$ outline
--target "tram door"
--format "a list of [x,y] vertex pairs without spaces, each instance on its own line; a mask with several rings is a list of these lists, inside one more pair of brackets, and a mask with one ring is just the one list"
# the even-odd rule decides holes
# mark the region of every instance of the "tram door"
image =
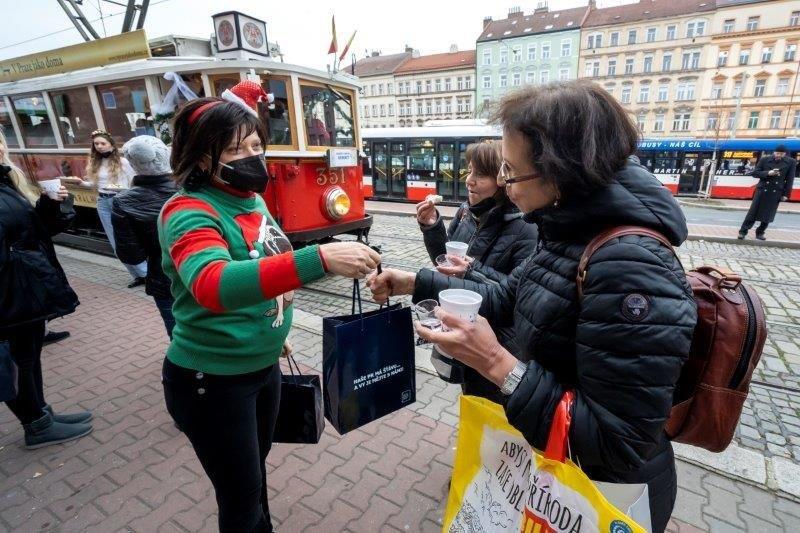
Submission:
[[466,179],[469,173],[469,167],[465,155],[466,149],[469,144],[468,142],[458,142],[459,154],[458,178],[456,186],[456,194],[455,201],[462,202],[467,199],[467,194]]
[[390,192],[389,145],[385,142],[373,142],[372,158],[373,164],[372,169],[373,193],[374,197],[390,197]]
[[678,194],[697,194],[700,188],[704,170],[708,172],[707,165],[708,167],[711,158],[711,154],[694,152],[686,152],[684,155],[679,177]]
[[390,169],[389,196],[393,198],[406,198],[407,177],[406,174],[406,154],[405,143],[399,142],[392,142],[390,156]]
[[456,200],[456,185],[458,181],[456,171],[456,144],[453,142],[439,142],[438,145],[437,169],[436,180],[437,193],[442,196],[445,201],[452,201]]

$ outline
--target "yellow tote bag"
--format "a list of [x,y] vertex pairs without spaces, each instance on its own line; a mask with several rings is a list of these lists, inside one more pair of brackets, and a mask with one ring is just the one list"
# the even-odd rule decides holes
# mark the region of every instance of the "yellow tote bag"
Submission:
[[608,502],[591,480],[572,462],[564,457],[569,421],[569,406],[573,393],[568,392],[558,406],[545,454],[532,449],[519,432],[508,423],[502,407],[486,399],[463,395],[460,404],[460,422],[454,468],[443,528],[445,533],[596,533],[646,533],[645,529]]

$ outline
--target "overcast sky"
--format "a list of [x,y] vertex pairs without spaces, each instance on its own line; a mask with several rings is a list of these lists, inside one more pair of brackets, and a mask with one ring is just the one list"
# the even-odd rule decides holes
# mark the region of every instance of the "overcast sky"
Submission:
[[[447,51],[452,43],[462,50],[474,48],[476,39],[481,32],[483,17],[505,18],[509,7],[518,6],[527,14],[536,7],[537,0],[499,2],[494,0],[404,0],[392,2],[384,0],[357,0],[338,2],[318,0],[153,0],[146,18],[145,29],[149,38],[172,34],[209,37],[213,30],[211,14],[228,10],[236,10],[266,20],[269,41],[278,41],[284,53],[285,61],[322,69],[330,59],[326,54],[331,39],[330,18],[335,13],[340,51],[354,30],[359,30],[351,49],[361,59],[367,50],[379,50],[385,54],[401,51],[406,43],[426,54]],[[0,34],[0,60],[82,42],[81,37],[55,0],[0,0],[4,30]],[[82,11],[100,34],[113,35],[119,33],[122,23],[124,8],[104,0],[83,0]],[[587,5],[587,0],[550,0],[550,9],[559,9]],[[625,3],[625,0],[607,0],[598,4]],[[99,7],[105,17],[101,23]]]

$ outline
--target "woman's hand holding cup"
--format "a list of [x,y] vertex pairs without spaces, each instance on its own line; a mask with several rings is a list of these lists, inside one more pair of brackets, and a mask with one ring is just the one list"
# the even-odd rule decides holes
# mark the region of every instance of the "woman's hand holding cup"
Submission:
[[361,279],[377,268],[381,258],[379,254],[364,244],[357,242],[339,242],[320,245],[319,250],[327,266],[329,272],[349,278]]
[[446,263],[439,264],[437,259],[437,271],[445,275],[463,278],[474,259],[474,258],[468,256],[462,257],[448,255]]

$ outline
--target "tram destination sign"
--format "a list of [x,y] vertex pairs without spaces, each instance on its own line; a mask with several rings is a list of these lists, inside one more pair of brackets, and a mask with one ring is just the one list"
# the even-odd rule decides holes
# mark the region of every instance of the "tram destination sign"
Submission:
[[151,56],[145,31],[142,29],[88,42],[0,61],[0,82],[10,82],[111,64],[146,58]]

